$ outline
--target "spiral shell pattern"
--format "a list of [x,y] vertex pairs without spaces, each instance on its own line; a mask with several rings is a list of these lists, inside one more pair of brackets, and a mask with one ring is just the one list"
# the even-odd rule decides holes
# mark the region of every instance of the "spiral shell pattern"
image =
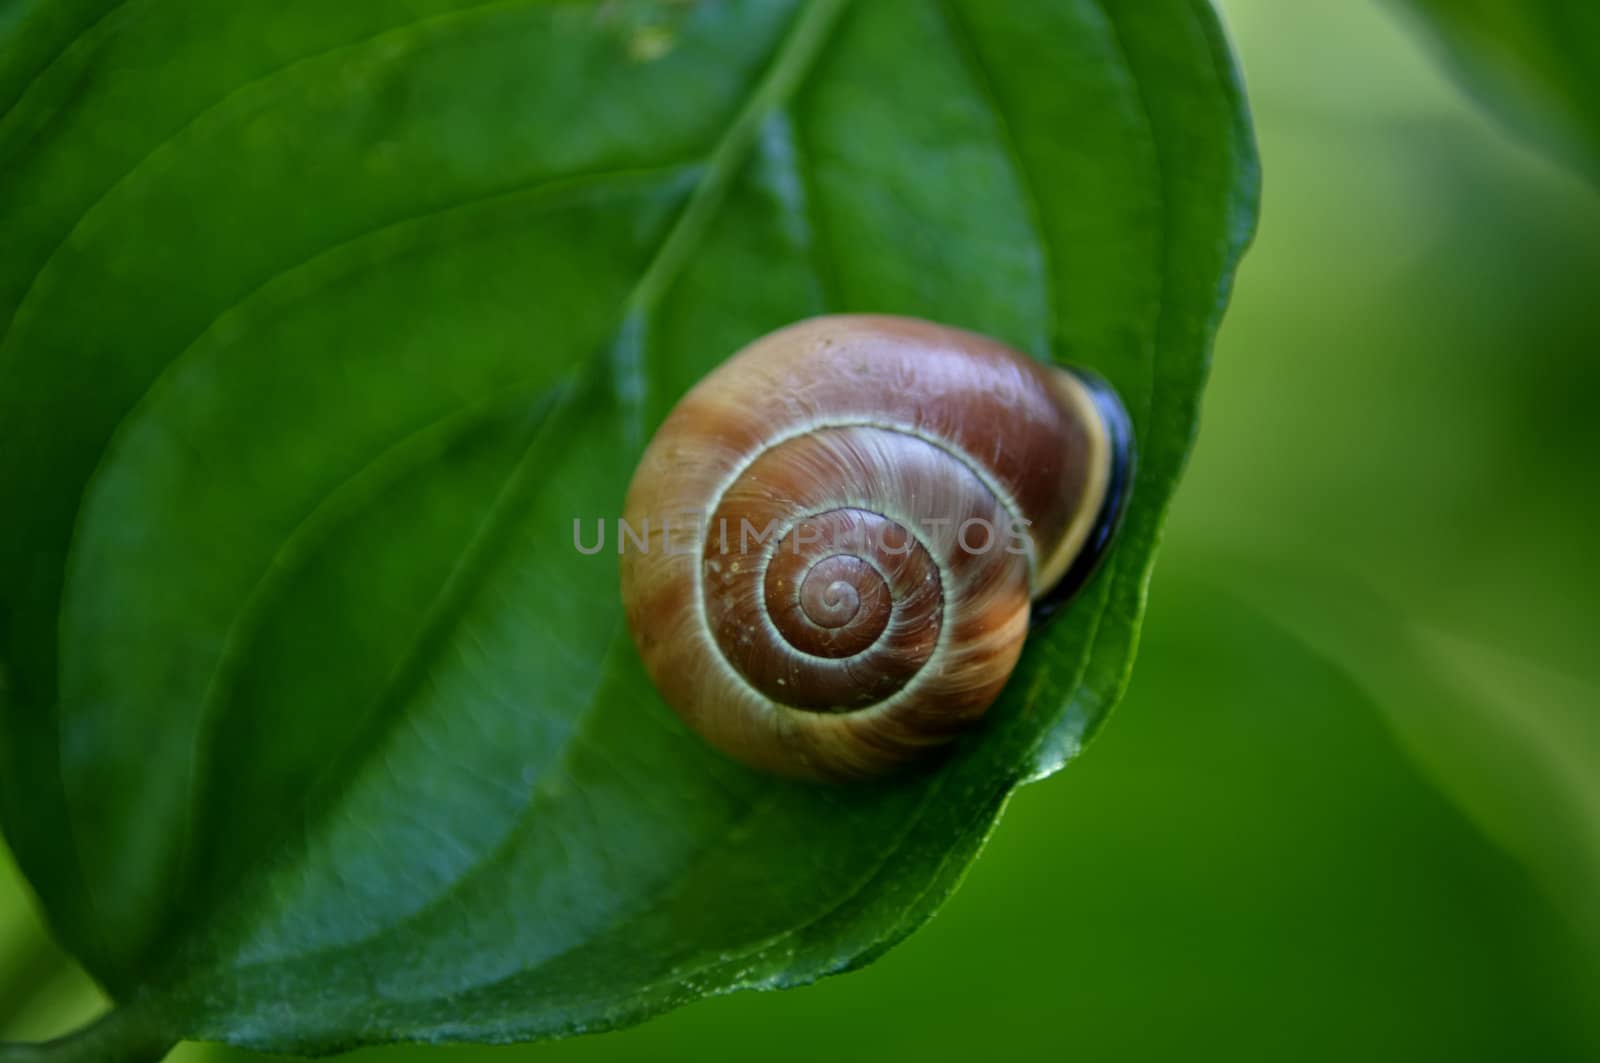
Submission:
[[1015,664],[1028,629],[1031,604],[1103,541],[1120,508],[1122,445],[1103,415],[1105,397],[1068,372],[1044,366],[984,337],[909,318],[851,316],[812,319],[760,339],[703,380],[672,412],[647,450],[629,492],[624,518],[637,537],[622,553],[623,595],[632,634],[658,690],[687,723],[724,752],[764,770],[804,778],[844,780],[879,776],[968,730],[996,698]]

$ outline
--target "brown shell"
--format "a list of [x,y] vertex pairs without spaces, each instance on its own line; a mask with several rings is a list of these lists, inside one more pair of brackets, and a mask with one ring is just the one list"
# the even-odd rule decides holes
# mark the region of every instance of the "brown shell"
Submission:
[[808,320],[761,338],[706,377],[673,410],[647,448],[630,488],[623,518],[634,535],[622,544],[622,590],[630,627],[644,663],[667,703],[714,746],[749,765],[787,776],[835,780],[877,777],[970,729],[998,695],[1015,664],[1029,625],[1030,602],[1050,591],[1091,543],[1104,537],[1122,444],[1085,381],[981,336],[919,320],[881,316],[835,316]]

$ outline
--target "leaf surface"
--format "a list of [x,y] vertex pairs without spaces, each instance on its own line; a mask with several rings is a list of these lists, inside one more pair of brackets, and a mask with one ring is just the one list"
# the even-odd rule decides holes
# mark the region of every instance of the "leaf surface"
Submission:
[[1435,43],[1452,72],[1470,92],[1520,134],[1570,161],[1592,179],[1600,179],[1600,6],[1586,0],[1400,0],[1411,12],[1414,22]]
[[[103,2],[24,6],[2,27],[0,150],[0,513],[0,805],[8,837],[61,939],[110,990],[176,1036],[308,1052],[388,1040],[523,1040],[619,1025],[712,992],[799,983],[865,963],[928,918],[980,847],[1012,788],[1072,756],[1119,695],[1131,660],[1158,529],[1192,439],[1211,338],[1255,214],[1256,168],[1242,90],[1208,3],[707,0],[695,4],[371,0],[349,3]],[[614,517],[640,447],[682,391],[743,343],[802,316],[852,309],[920,315],[990,333],[1042,358],[1091,365],[1118,385],[1137,423],[1140,476],[1120,545],[1072,609],[1034,636],[990,724],[935,768],[879,787],[831,789],[777,782],[722,760],[682,727],[651,690],[622,627],[614,556],[577,553],[572,520]]]

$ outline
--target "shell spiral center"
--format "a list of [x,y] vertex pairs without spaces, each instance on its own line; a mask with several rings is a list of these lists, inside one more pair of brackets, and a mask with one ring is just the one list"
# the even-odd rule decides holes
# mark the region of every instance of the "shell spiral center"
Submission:
[[735,565],[717,561],[716,544],[708,544],[705,597],[712,630],[727,659],[751,685],[776,702],[819,711],[848,711],[881,701],[906,685],[934,654],[943,620],[944,600],[939,568],[925,546],[902,525],[883,515],[862,508],[842,507],[805,516],[770,536],[766,552]]

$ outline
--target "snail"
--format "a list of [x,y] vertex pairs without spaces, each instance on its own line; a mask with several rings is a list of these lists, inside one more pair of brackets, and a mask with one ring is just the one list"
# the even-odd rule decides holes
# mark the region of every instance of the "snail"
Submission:
[[842,314],[805,320],[758,339],[701,380],[672,410],[646,448],[629,489],[621,527],[621,586],[628,624],[647,671],[667,703],[710,744],[745,764],[780,775],[823,782],[873,779],[910,764],[972,728],[997,698],[1019,656],[1031,618],[1076,591],[1105,552],[1127,499],[1133,453],[1128,418],[1110,386],[1087,374],[1048,366],[976,333],[910,318]]

